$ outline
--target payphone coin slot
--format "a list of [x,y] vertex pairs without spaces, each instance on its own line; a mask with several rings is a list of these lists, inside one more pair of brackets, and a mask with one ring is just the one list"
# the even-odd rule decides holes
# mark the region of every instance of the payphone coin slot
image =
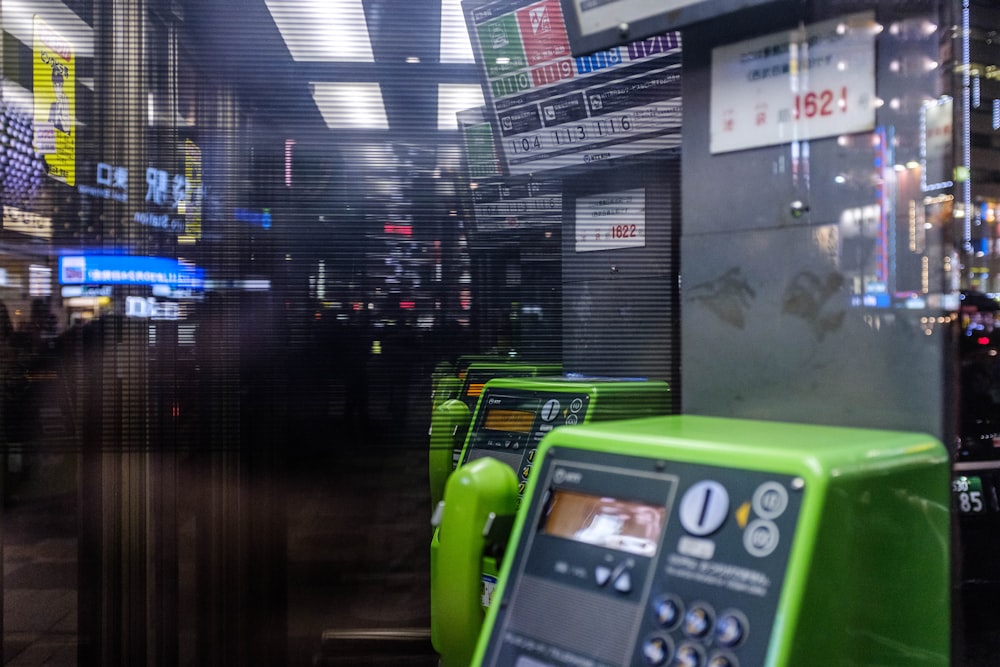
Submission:
[[722,525],[727,517],[729,506],[729,496],[725,487],[718,482],[711,480],[703,480],[693,485],[684,494],[679,505],[679,518],[684,529],[690,534],[697,536],[705,536],[716,532]]

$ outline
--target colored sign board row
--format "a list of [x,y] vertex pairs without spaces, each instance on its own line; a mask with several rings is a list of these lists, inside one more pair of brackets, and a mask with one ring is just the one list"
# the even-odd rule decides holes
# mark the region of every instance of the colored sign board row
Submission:
[[680,35],[668,33],[582,57],[572,57],[559,0],[532,2],[521,0],[495,0],[484,3],[471,1],[463,4],[475,52],[485,77],[487,98],[501,163],[509,175],[523,175],[678,146],[680,142],[681,104]]

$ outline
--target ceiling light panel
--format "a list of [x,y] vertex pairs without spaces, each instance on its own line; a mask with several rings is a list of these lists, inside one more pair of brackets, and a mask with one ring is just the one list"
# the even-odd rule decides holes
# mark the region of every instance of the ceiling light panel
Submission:
[[441,0],[440,63],[474,63],[474,56],[460,0]]
[[310,84],[314,100],[329,129],[358,129],[382,130],[389,129],[380,87],[378,83],[352,83],[316,82]]
[[266,5],[293,59],[297,61],[320,62],[374,62],[367,24],[361,0],[265,0]]
[[2,0],[2,29],[30,48],[33,48],[34,15],[38,15],[55,31],[72,45],[74,55],[79,58],[88,58],[93,56],[93,30],[60,0]]

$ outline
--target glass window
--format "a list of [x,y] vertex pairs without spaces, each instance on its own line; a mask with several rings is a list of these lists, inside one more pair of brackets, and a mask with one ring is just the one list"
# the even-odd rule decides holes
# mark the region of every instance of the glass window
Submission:
[[815,3],[709,1],[708,19],[580,52],[556,0],[3,0],[0,114],[0,337],[3,534],[3,662],[77,664],[129,663],[343,664],[396,651],[430,666],[430,520],[447,471],[435,477],[433,419],[442,402],[459,397],[470,365],[480,363],[475,394],[484,392],[484,363],[498,376],[548,374],[669,383],[668,410],[932,431],[950,442],[960,435],[945,369],[961,368],[948,352],[963,290],[991,300],[1000,291],[996,213],[998,101],[992,11],[985,3],[913,2],[892,11],[863,1],[849,12]]

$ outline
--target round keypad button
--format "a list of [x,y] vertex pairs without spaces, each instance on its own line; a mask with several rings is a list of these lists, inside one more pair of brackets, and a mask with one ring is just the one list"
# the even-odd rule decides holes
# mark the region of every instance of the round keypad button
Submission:
[[657,624],[661,627],[669,630],[674,628],[679,624],[683,614],[683,604],[676,596],[670,595],[664,595],[656,598],[653,602],[654,617]]
[[670,638],[662,635],[653,635],[645,640],[642,647],[642,652],[644,663],[653,667],[657,667],[669,664],[673,657],[673,645]]
[[687,612],[684,617],[683,630],[686,635],[693,638],[702,638],[708,635],[713,625],[713,617],[711,609],[704,605],[696,602]]
[[723,647],[730,648],[737,646],[745,639],[748,628],[748,622],[745,616],[740,612],[733,610],[728,610],[720,614],[715,626],[715,637],[718,644]]
[[735,657],[727,653],[715,653],[709,658],[708,667],[740,667]]
[[689,643],[683,643],[677,650],[674,664],[678,667],[703,667],[705,664],[705,658],[704,653],[701,647],[697,645]]

